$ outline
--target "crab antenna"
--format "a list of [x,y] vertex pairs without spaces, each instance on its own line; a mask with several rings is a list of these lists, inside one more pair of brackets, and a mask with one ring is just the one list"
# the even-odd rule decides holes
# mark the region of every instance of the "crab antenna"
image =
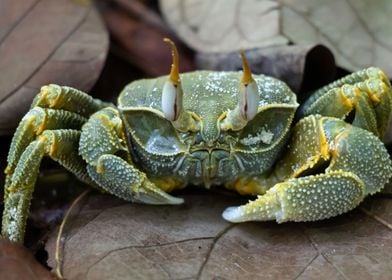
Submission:
[[178,52],[174,42],[168,38],[164,38],[163,41],[169,44],[171,48],[172,52],[172,62],[170,74],[169,78],[173,83],[174,85],[178,86],[180,82],[179,71],[179,63]]
[[251,82],[253,81],[252,75],[248,62],[244,53],[243,49],[241,49],[240,52],[241,57],[243,66],[243,77],[242,75],[241,83],[242,83],[246,86]]

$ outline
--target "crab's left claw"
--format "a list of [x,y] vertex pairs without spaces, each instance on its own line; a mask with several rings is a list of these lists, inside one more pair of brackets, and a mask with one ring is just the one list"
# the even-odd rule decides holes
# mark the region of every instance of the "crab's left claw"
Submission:
[[312,221],[324,219],[338,215],[348,211],[354,208],[361,202],[365,195],[365,188],[364,184],[358,177],[351,173],[347,172],[332,172],[327,175],[326,174],[304,178],[295,179],[282,183],[276,185],[263,195],[243,206],[237,207],[229,207],[224,211],[223,216],[226,220],[233,222],[255,221],[276,220],[277,222],[294,221]]
[[227,221],[236,222],[263,220],[274,220],[278,222],[293,221],[311,221],[324,219],[335,216],[355,208],[363,199],[367,195],[380,191],[392,176],[392,165],[390,157],[381,141],[373,134],[363,129],[352,126],[336,118],[315,116],[310,116],[301,120],[296,126],[287,156],[279,163],[271,181],[279,180],[284,182],[276,184],[263,195],[243,206],[227,208],[222,215]]

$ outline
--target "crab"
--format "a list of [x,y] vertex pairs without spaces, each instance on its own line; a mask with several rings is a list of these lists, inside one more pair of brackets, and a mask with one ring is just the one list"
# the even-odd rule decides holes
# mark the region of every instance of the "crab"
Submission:
[[392,176],[392,162],[382,140],[387,129],[392,109],[392,93],[390,81],[380,69],[373,67],[349,75],[318,90],[299,108],[295,95],[284,82],[267,76],[252,74],[242,50],[243,71],[233,72],[198,71],[180,74],[178,53],[173,42],[165,38],[171,47],[173,61],[169,76],[135,81],[126,86],[119,96],[117,106],[93,98],[77,89],[55,85],[44,86],[33,101],[31,108],[21,121],[14,135],[9,152],[6,174],[2,235],[12,241],[22,243],[31,199],[42,159],[45,155],[58,162],[84,182],[100,190],[128,201],[150,204],[182,204],[184,200],[168,193],[190,185],[219,186],[256,198],[243,205],[226,208],[222,217],[231,222],[275,220],[279,223],[289,221],[312,221],[326,219],[354,209],[366,196],[379,192]]

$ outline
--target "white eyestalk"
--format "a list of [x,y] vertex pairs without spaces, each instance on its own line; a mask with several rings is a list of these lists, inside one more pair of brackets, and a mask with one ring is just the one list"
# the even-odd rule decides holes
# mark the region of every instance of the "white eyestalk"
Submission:
[[259,102],[260,96],[259,98],[258,88],[256,83],[252,76],[247,60],[244,54],[243,50],[240,51],[243,64],[243,75],[240,84],[240,96],[239,105],[242,115],[245,120],[249,121],[254,118],[257,112],[259,106]]
[[256,116],[258,110],[260,98],[257,85],[255,81],[252,76],[248,63],[244,54],[243,50],[241,50],[241,55],[243,66],[243,74],[242,78],[240,82],[239,91],[239,102],[237,106],[234,110],[228,112],[221,124],[221,129],[225,131],[230,130],[237,131],[241,129],[246,126],[246,124]]
[[200,128],[199,124],[198,124],[201,120],[197,115],[191,112],[185,110],[183,106],[183,91],[179,74],[179,65],[178,52],[174,43],[174,42],[167,38],[164,38],[164,42],[168,43],[170,45],[172,52],[172,56],[173,62],[172,62],[170,74],[168,79],[165,83],[163,87],[162,96],[162,101],[161,105],[164,116],[167,120],[171,121],[173,125],[177,130],[185,132],[186,131],[198,131]]
[[163,88],[162,97],[162,110],[165,118],[171,121],[176,121],[179,117],[183,109],[183,105],[182,103],[183,97],[183,93],[179,73],[179,64],[178,53],[175,44],[169,38],[164,38],[164,42],[168,43],[171,46],[173,63],[172,62],[169,78],[165,83]]

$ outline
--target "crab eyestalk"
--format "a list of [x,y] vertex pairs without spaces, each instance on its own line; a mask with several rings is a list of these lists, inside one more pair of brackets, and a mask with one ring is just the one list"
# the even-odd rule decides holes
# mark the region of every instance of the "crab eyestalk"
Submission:
[[243,50],[240,51],[243,65],[243,75],[240,84],[240,92],[239,109],[240,107],[242,117],[247,121],[249,121],[254,118],[257,112],[259,106],[259,102],[260,96],[259,98],[258,88],[256,83],[252,76],[248,63]]
[[162,95],[162,110],[165,118],[171,121],[176,121],[179,117],[183,110],[183,104],[182,102],[183,98],[183,94],[179,72],[179,65],[178,52],[174,42],[167,38],[164,38],[164,42],[168,43],[171,47],[172,51],[172,62],[170,74],[168,79],[164,85]]
[[239,101],[237,107],[233,110],[228,112],[225,119],[221,122],[221,130],[232,130],[236,131],[242,129],[248,122],[254,118],[257,113],[259,105],[259,99],[260,99],[257,85],[255,80],[253,79],[252,74],[243,50],[240,51],[243,67],[243,74],[240,82],[239,91]]
[[181,85],[181,81],[179,73],[179,63],[178,52],[174,42],[165,37],[163,41],[169,44],[171,48],[172,52],[172,61],[171,70],[168,79],[165,83],[163,87],[162,98],[162,111],[166,119],[172,122],[176,129],[180,131],[198,131],[199,127],[198,123],[200,120],[194,113],[184,110],[183,103],[183,90]]

